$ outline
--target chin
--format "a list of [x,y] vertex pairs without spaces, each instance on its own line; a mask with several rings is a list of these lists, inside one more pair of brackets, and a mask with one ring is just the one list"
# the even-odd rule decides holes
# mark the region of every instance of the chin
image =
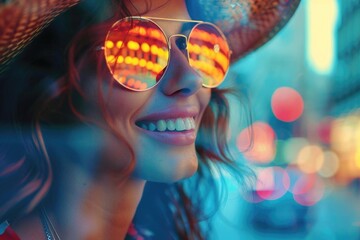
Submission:
[[152,158],[146,157],[146,159],[141,160],[140,158],[137,163],[133,175],[134,177],[148,181],[157,182],[167,183],[171,183],[185,179],[190,177],[194,175],[198,168],[198,159],[194,150],[190,155],[189,153],[185,154],[180,152],[176,154],[172,154],[172,156],[166,157],[166,154],[159,154],[159,156],[153,156]]
[[198,166],[197,161],[195,166],[195,164],[190,166],[186,169],[183,171],[177,171],[172,174],[168,176],[166,176],[160,181],[166,183],[171,183],[179,181],[184,179],[189,178],[195,174],[197,170]]

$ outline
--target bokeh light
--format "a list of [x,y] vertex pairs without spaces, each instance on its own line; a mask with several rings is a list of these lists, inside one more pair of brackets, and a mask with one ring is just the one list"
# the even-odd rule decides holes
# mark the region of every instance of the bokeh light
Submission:
[[355,163],[358,169],[359,168],[360,170],[360,147],[358,147],[357,149],[356,147],[355,158]]
[[339,168],[339,164],[340,164],[338,156],[333,152],[331,151],[325,151],[324,154],[324,162],[318,172],[320,176],[327,178],[331,177],[335,175]]
[[287,173],[283,168],[277,167],[268,167],[258,171],[256,187],[256,192],[259,197],[265,200],[274,200],[278,199],[284,195],[288,190],[290,185],[290,181],[289,177]]
[[339,118],[334,121],[332,125],[331,136],[331,145],[334,150],[341,153],[345,152],[350,151],[353,145],[355,138],[354,140],[354,135],[355,125],[356,121],[354,117],[346,117],[348,118],[342,117],[344,118]]
[[305,138],[289,138],[285,143],[283,154],[286,162],[289,163],[295,162],[297,158],[298,154],[302,148],[310,144],[308,142]]
[[292,193],[295,201],[299,204],[305,206],[310,206],[315,204],[323,198],[324,194],[324,185],[323,181],[319,178],[317,174],[307,174],[298,170],[297,168],[293,167],[287,167],[286,170],[290,179],[290,186],[288,191]]
[[324,184],[322,180],[315,174],[304,174],[297,180],[293,186],[293,189],[292,189],[294,200],[301,205],[306,206],[310,206],[314,205],[321,200],[324,194]]
[[332,124],[334,120],[332,117],[326,117],[320,121],[318,125],[317,133],[321,142],[325,144],[329,144],[331,140],[331,130]]
[[293,194],[294,194],[295,185],[299,179],[303,177],[306,174],[302,172],[293,165],[289,165],[286,169],[286,171],[289,177],[290,181],[290,185],[288,191]]
[[271,100],[271,106],[273,113],[277,119],[286,122],[292,122],[296,120],[300,117],[303,112],[304,104],[302,96],[295,90],[291,88],[287,87],[281,87],[276,90],[273,94]]
[[324,160],[324,156],[322,148],[316,145],[309,145],[304,147],[300,150],[300,151],[297,158],[297,164],[300,170],[301,170],[306,173],[315,173],[320,170],[323,164]]
[[340,164],[339,163],[339,168],[336,174],[336,179],[339,183],[346,184],[350,183],[354,178],[360,178],[360,149],[359,145],[360,141],[360,118],[359,114],[351,114],[349,115],[340,117],[334,120],[332,124],[330,142],[330,146],[332,151],[338,156]]
[[267,163],[271,162],[274,158],[276,151],[276,146],[275,142],[276,136],[274,131],[270,125],[264,122],[254,122],[252,125],[240,132],[237,138],[237,147],[244,155],[246,159],[254,163]]
[[313,0],[308,2],[307,27],[308,31],[307,38],[307,57],[311,67],[318,73],[326,74],[331,72],[333,67],[334,61],[335,46],[334,35],[336,30],[337,12],[338,9],[336,0]]

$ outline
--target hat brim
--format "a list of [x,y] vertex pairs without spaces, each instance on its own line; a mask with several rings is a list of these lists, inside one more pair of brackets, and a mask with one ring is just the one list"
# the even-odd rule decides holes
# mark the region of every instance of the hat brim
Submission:
[[232,50],[231,63],[241,58],[260,47],[268,41],[283,28],[295,12],[301,0],[240,0],[236,1],[232,0],[186,0],[189,13],[193,19],[211,22],[220,27],[228,39],[230,47]]
[[8,63],[12,60],[35,38],[49,25],[51,21],[61,13],[80,2],[80,0],[71,0],[53,1],[44,7],[45,1],[26,0],[28,1],[8,1],[10,3],[2,4],[0,10],[0,74],[5,70]]
[[[240,0],[236,1],[232,0],[186,0],[187,7],[190,15],[193,19],[206,21],[214,23],[220,27],[228,39],[231,50],[232,48],[231,62],[235,61],[258,48],[271,39],[277,32],[281,30],[292,16],[300,3],[300,0]],[[41,32],[42,28],[46,27],[51,20],[63,11],[78,3],[80,0],[67,0],[42,13],[36,13],[37,17],[32,17],[28,14],[24,14],[24,9],[17,6],[9,5],[1,9],[1,16],[11,16],[12,21],[6,24],[3,22],[0,27],[0,32],[2,32],[0,47],[0,73],[4,70],[7,63],[13,58],[35,37]],[[12,23],[22,22],[28,25],[15,25],[14,27]],[[18,34],[22,32],[17,28],[26,29],[26,34]],[[34,19],[34,21],[19,21],[22,19]]]

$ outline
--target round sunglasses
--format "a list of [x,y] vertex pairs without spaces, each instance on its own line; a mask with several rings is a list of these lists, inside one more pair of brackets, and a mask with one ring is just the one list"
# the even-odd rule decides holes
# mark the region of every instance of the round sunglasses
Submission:
[[[169,63],[171,46],[170,41],[170,37],[178,37],[186,40],[185,44],[186,54],[189,64],[199,75],[202,79],[202,86],[209,88],[214,88],[220,85],[223,81],[229,69],[231,51],[224,35],[218,27],[211,23],[199,21],[148,17],[142,17],[132,16],[120,20],[114,23],[107,34],[104,45],[104,51],[106,63],[114,79],[120,84],[126,88],[135,91],[144,91],[152,88],[157,85],[165,74]],[[161,21],[165,21],[180,22],[191,26],[187,34],[174,34],[168,37],[164,31],[154,20]]]

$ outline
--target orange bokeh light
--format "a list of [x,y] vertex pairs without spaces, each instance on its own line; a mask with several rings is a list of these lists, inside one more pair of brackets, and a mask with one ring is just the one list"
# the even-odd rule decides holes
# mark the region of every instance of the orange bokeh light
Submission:
[[303,147],[298,154],[297,159],[297,164],[300,170],[304,172],[305,173],[315,173],[320,170],[324,162],[324,155],[323,151],[321,147],[316,145],[309,145],[304,147]]
[[238,149],[242,152],[247,159],[255,163],[267,163],[271,162],[274,158],[276,152],[276,148],[275,139],[276,139],[275,132],[269,124],[262,122],[255,122],[249,127],[245,129],[238,135],[237,140],[237,145]]

